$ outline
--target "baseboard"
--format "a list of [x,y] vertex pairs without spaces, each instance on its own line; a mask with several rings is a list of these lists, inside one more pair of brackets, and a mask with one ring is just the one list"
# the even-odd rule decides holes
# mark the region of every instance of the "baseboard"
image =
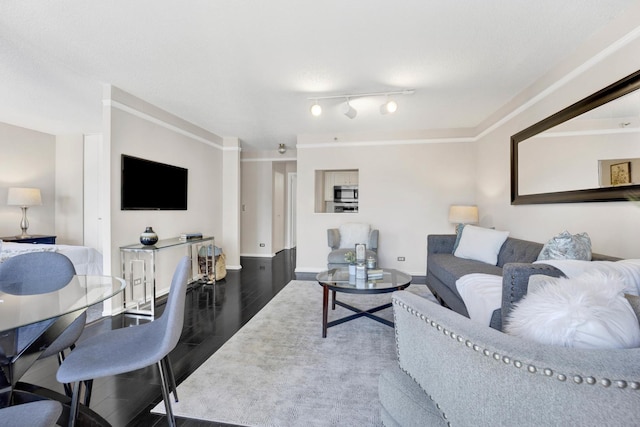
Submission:
[[241,252],[240,256],[243,257],[266,258],[272,258],[277,254],[242,254]]
[[316,279],[317,273],[305,272],[295,272],[295,274],[296,280],[311,281],[315,281]]

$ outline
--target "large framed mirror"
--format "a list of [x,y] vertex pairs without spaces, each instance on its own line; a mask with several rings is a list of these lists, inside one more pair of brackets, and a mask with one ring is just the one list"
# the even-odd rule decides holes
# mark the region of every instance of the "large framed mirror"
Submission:
[[526,204],[623,201],[640,193],[640,89],[640,70],[516,134],[511,137],[511,205]]

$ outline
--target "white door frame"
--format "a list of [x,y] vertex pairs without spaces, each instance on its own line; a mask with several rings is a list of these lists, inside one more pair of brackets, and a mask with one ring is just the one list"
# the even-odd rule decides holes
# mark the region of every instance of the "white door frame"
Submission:
[[289,172],[287,175],[288,182],[287,183],[288,192],[287,203],[287,224],[288,222],[287,232],[286,247],[289,249],[296,247],[297,239],[296,240],[297,228],[296,229],[297,215],[296,209],[297,201],[297,172]]

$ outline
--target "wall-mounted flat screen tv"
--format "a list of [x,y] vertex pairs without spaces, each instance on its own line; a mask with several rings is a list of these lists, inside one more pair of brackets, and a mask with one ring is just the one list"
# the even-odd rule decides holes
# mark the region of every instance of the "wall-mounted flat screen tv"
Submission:
[[187,210],[188,169],[143,159],[123,154],[121,164],[121,210]]

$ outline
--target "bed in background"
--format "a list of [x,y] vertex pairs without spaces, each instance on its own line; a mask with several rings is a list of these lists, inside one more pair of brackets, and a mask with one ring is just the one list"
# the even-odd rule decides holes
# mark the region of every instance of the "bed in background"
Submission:
[[29,252],[55,251],[68,257],[72,262],[78,275],[103,275],[103,261],[102,254],[93,248],[82,246],[52,244],[42,244],[2,242],[0,253],[0,262],[7,258]]

